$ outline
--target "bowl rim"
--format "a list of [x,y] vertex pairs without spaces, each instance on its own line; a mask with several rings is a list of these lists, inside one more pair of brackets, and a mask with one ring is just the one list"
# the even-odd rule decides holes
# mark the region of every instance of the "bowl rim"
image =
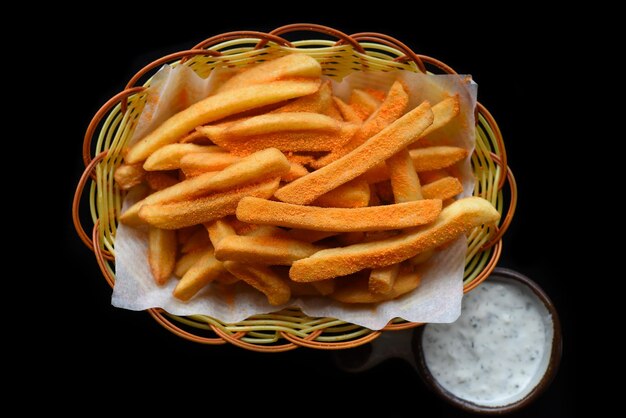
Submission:
[[545,372],[533,389],[524,397],[512,403],[501,406],[487,406],[474,403],[456,396],[442,386],[435,378],[427,367],[423,351],[422,340],[424,330],[427,324],[415,331],[413,338],[414,354],[418,372],[425,384],[442,399],[456,407],[469,412],[490,415],[500,415],[519,410],[527,406],[539,397],[550,385],[556,376],[560,363],[562,355],[563,338],[559,316],[554,304],[542,288],[535,282],[526,276],[516,271],[507,268],[497,267],[486,280],[493,279],[503,279],[517,282],[528,287],[543,303],[552,317],[553,333],[549,361]]

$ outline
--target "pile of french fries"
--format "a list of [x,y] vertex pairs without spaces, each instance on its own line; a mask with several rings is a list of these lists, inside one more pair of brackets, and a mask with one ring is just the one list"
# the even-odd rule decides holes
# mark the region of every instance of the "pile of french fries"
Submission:
[[354,89],[348,103],[333,95],[330,83],[322,78],[320,63],[304,54],[291,54],[235,73],[212,95],[174,115],[127,150],[123,163],[115,172],[116,183],[125,191],[135,187],[145,190],[146,197],[126,210],[119,218],[123,224],[148,230],[150,268],[157,284],[163,285],[175,275],[179,280],[172,295],[187,302],[212,282],[223,287],[248,285],[265,294],[270,305],[286,305],[293,296],[324,295],[345,303],[374,303],[396,298],[417,288],[420,282],[420,266],[438,249],[477,226],[497,222],[499,214],[488,201],[477,197],[454,200],[463,188],[454,173],[454,165],[467,157],[467,150],[456,147],[431,145],[426,136],[452,121],[459,113],[459,100],[455,95],[432,105],[426,101],[409,111],[407,88],[397,80],[387,92]]

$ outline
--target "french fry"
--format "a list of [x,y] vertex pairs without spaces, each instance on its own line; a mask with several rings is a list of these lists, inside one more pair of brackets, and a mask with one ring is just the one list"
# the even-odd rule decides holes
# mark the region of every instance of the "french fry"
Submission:
[[180,167],[184,174],[189,177],[194,177],[204,173],[211,172],[220,171],[233,164],[240,161],[242,157],[236,156],[226,151],[227,152],[223,152],[208,154],[190,154],[183,157],[180,162]]
[[350,101],[350,105],[354,110],[362,121],[366,119],[377,110],[381,103],[378,99],[374,97],[366,91],[359,89],[354,89],[351,94]]
[[302,164],[295,162],[290,162],[290,169],[287,173],[282,176],[282,180],[286,182],[290,182],[306,175],[310,173]]
[[269,237],[290,238],[285,230],[272,225],[254,225],[254,228],[246,232],[244,235],[248,237]]
[[361,124],[362,120],[360,117],[352,107],[339,98],[333,96],[333,101],[337,107],[345,121],[358,124]]
[[139,216],[146,222],[156,227],[164,229],[175,229],[211,221],[234,213],[238,203],[243,197],[250,196],[269,198],[278,188],[280,179],[276,178],[261,183],[245,186],[237,190],[218,193],[197,199],[167,203],[144,204],[139,211]]
[[255,265],[248,265],[236,262],[227,261],[222,264],[230,273],[266,295],[269,303],[274,306],[282,305],[288,302],[291,297],[291,290],[286,280],[268,267]]
[[460,103],[458,95],[454,95],[441,101],[432,108],[434,116],[433,124],[423,132],[422,137],[426,136],[446,125],[460,113]]
[[367,140],[380,132],[403,115],[408,104],[408,95],[402,83],[397,80],[391,87],[388,95],[384,101],[376,111],[360,126],[359,130],[350,141],[340,148],[332,151],[332,152],[316,161],[314,168],[320,168],[327,165],[355,149]]
[[222,151],[221,147],[213,146],[205,146],[188,143],[186,144],[177,143],[166,145],[158,149],[147,158],[143,165],[144,170],[148,171],[171,170],[180,168],[180,161],[183,156],[191,154],[202,153],[213,153]]
[[222,239],[215,248],[215,254],[217,259],[223,261],[235,261],[243,263],[271,265],[290,265],[297,260],[308,257],[323,248],[312,244],[298,241],[288,238],[273,236],[229,236]]
[[133,187],[139,184],[144,180],[145,172],[141,164],[126,164],[125,163],[117,167],[114,173],[114,178],[118,186],[123,190],[128,190]]
[[213,246],[216,247],[222,239],[228,236],[236,235],[235,229],[231,225],[231,224],[224,219],[218,219],[210,223],[206,224],[206,228],[208,232],[210,240]]
[[210,283],[226,272],[222,263],[215,258],[212,250],[208,250],[191,266],[178,283],[172,294],[178,299],[184,301],[188,301],[203,288]]
[[198,230],[190,236],[186,242],[183,245],[181,249],[181,253],[187,253],[195,251],[202,248],[205,248],[211,245],[211,241],[209,240],[208,231],[204,228],[198,228]]
[[239,220],[250,223],[322,231],[354,232],[361,231],[378,231],[408,228],[426,224],[434,221],[441,211],[441,200],[423,200],[383,206],[356,208],[327,208],[297,205],[250,197],[246,197],[240,201],[235,214]]
[[385,294],[376,294],[369,291],[367,277],[362,277],[345,284],[337,289],[334,293],[329,295],[334,299],[344,303],[376,303],[388,300],[393,300],[416,289],[421,284],[421,278],[418,272],[407,269],[400,272],[395,282],[391,291]]
[[205,124],[248,110],[294,98],[314,93],[319,88],[320,80],[282,80],[264,84],[251,86],[216,94],[198,102],[171,117],[153,131],[131,147],[125,157],[126,163],[131,164],[140,162],[145,160],[155,151],[165,145],[175,142],[190,131],[198,126]]
[[433,117],[429,103],[425,102],[396,121],[355,149],[339,159],[311,173],[284,186],[275,193],[275,197],[285,202],[297,204],[306,204],[310,203],[322,195],[355,178],[368,170],[380,162],[387,159],[408,145],[420,135],[432,122]]
[[422,252],[430,250],[448,242],[478,226],[496,222],[500,217],[498,211],[487,201],[478,197],[470,197],[456,201],[443,209],[437,220],[429,225],[408,231],[388,239],[342,247],[322,250],[307,258],[295,261],[290,270],[290,278],[295,281],[302,282],[309,282],[347,275],[368,268],[377,268],[404,261]]
[[324,113],[326,115],[332,118],[337,121],[344,121],[343,117],[341,113],[335,103],[331,101],[327,109]]
[[202,196],[212,192],[219,192],[255,182],[282,175],[289,171],[290,165],[287,159],[280,151],[270,148],[245,157],[230,165],[218,173],[205,173],[181,182],[173,186],[150,195],[144,200],[143,204],[153,204],[180,201]]
[[367,182],[357,178],[342,185],[324,194],[311,203],[314,206],[328,207],[345,208],[356,208],[369,206],[368,205],[371,195],[369,184]]
[[177,261],[175,265],[174,271],[174,275],[177,277],[182,278],[187,271],[207,252],[211,250],[208,246],[182,255]]
[[438,170],[423,171],[418,174],[420,181],[422,185],[428,184],[449,176],[451,176],[447,169],[436,169]]
[[150,188],[154,191],[158,191],[173,186],[179,182],[178,178],[171,174],[166,172],[147,172],[145,176],[145,181]]
[[[212,141],[236,155],[243,156],[262,149],[273,147],[283,151],[291,151],[295,152],[304,151],[318,152],[336,149],[351,140],[357,131],[358,126],[354,124],[343,122],[332,121],[339,126],[338,132],[319,132],[314,130],[288,131],[283,131],[246,137],[233,136],[227,135],[228,129],[218,126],[204,126],[196,128],[207,135]],[[279,116],[284,114],[276,114]]]
[[462,185],[458,179],[454,177],[446,177],[434,182],[422,186],[422,191],[424,199],[437,199],[446,200],[456,196],[464,191]]
[[224,92],[231,90],[239,89],[253,85],[264,84],[278,80],[295,77],[314,77],[316,78],[321,76],[321,66],[315,59],[303,54],[291,54],[283,57],[265,62],[240,72],[229,79],[219,88],[218,92]]
[[272,111],[272,113],[295,112],[307,112],[324,113],[331,103],[332,91],[330,85],[330,81],[323,81],[318,91],[312,94],[295,99],[281,107]]
[[412,162],[409,152],[405,148],[391,157],[386,162],[389,172],[394,199],[396,203],[401,203],[418,200],[423,198],[419,179]]
[[417,266],[417,265],[425,263],[427,261],[434,255],[435,251],[436,250],[432,249],[421,253],[407,260],[412,266]]
[[164,285],[169,279],[175,267],[176,259],[177,240],[175,231],[166,230],[155,228],[149,228],[149,234],[148,257],[151,271],[157,285]]
[[368,284],[369,293],[384,295],[391,292],[395,283],[397,277],[400,270],[400,264],[393,264],[389,266],[373,269],[370,274]]
[[418,172],[434,170],[448,167],[467,157],[468,151],[464,148],[448,146],[434,146],[425,148],[411,149],[409,152],[416,171]]
[[272,113],[255,116],[229,125],[221,134],[222,137],[229,139],[236,138],[234,139],[245,140],[245,137],[288,131],[317,131],[333,133],[340,131],[340,124],[334,119],[328,116],[322,114],[309,112],[282,112],[278,113]]

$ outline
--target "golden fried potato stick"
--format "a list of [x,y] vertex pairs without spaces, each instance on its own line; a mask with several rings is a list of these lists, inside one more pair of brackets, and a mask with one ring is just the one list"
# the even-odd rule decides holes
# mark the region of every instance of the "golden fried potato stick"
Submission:
[[319,88],[320,80],[284,80],[270,83],[246,87],[213,95],[194,104],[171,117],[153,131],[133,145],[125,156],[125,160],[127,164],[137,163],[146,159],[155,151],[165,145],[175,142],[180,138],[196,127],[251,109],[314,93]]
[[458,179],[454,177],[446,177],[428,184],[422,186],[422,192],[424,199],[438,199],[445,200],[454,197],[463,192],[463,189],[462,185]]
[[369,291],[367,277],[357,279],[338,288],[330,297],[344,303],[376,303],[397,298],[416,289],[421,284],[421,279],[420,274],[409,269],[402,269],[394,283],[393,287],[390,292],[383,294],[376,294]]
[[344,120],[342,115],[335,103],[331,101],[327,109],[323,114],[324,114],[334,119],[334,120],[343,122]]
[[311,203],[314,206],[344,208],[356,208],[368,206],[371,197],[371,193],[369,185],[367,182],[357,178],[342,185],[324,194]]
[[351,96],[349,102],[351,106],[357,114],[362,121],[366,119],[377,110],[381,103],[379,100],[367,92],[363,90],[359,89],[352,89]]
[[433,249],[420,253],[413,257],[408,259],[407,262],[414,266],[425,263],[427,261],[435,254],[435,250]]
[[343,119],[348,122],[359,124],[361,124],[362,120],[360,117],[352,107],[344,102],[344,101],[337,97],[333,96],[332,98],[334,103],[337,107],[341,114]]
[[149,228],[148,256],[150,269],[157,285],[162,285],[166,283],[172,274],[176,262],[177,240],[175,231],[165,230],[157,228]]
[[434,221],[441,211],[441,200],[424,200],[391,205],[357,208],[327,208],[297,205],[249,197],[241,200],[236,211],[237,218],[242,221],[257,224],[323,231],[349,232],[390,230],[408,228],[426,224]]
[[458,95],[454,95],[441,101],[432,108],[434,116],[433,124],[423,132],[422,136],[426,136],[438,129],[446,125],[460,113],[460,103]]
[[139,184],[144,180],[145,172],[141,164],[122,164],[118,167],[117,167],[114,173],[114,178],[118,186],[123,190],[127,190]]
[[418,172],[434,170],[448,167],[462,160],[467,157],[468,151],[464,148],[449,146],[434,146],[425,148],[411,149],[409,152],[416,171]]
[[226,149],[235,155],[247,155],[253,152],[270,147],[276,148],[282,151],[310,151],[315,152],[328,151],[339,148],[353,137],[358,129],[357,125],[344,122],[332,121],[339,126],[338,132],[321,132],[313,130],[289,131],[284,131],[248,136],[231,136],[227,134],[227,129],[220,126],[203,126],[196,128],[201,132],[205,133],[213,142]]
[[312,94],[295,99],[287,104],[272,111],[271,113],[296,112],[302,112],[325,113],[331,102],[332,92],[330,85],[330,81],[323,81],[318,91]]
[[206,224],[206,228],[208,232],[210,240],[213,246],[216,247],[222,239],[228,236],[235,235],[237,234],[231,224],[224,219],[218,219],[210,223]]
[[290,170],[286,174],[282,175],[282,180],[286,182],[290,182],[306,175],[310,173],[302,164],[294,162],[290,162]]
[[[413,162],[413,166],[418,173],[428,171],[449,167],[454,164],[463,159],[468,155],[468,151],[463,148],[450,146],[434,146],[424,148],[410,149],[409,153]],[[383,164],[377,164],[360,177],[365,180],[370,184],[381,182],[390,178],[390,174],[388,168]]]
[[226,151],[224,152],[220,152],[208,154],[189,154],[181,158],[180,163],[180,167],[184,174],[189,177],[194,177],[204,173],[211,172],[220,171],[233,164],[240,161],[242,157],[236,156]]
[[426,226],[405,232],[391,238],[367,243],[357,244],[345,247],[322,250],[307,258],[295,261],[290,270],[290,278],[295,281],[302,282],[309,282],[347,275],[368,268],[378,268],[401,262],[418,254],[438,247],[483,224],[492,224],[500,218],[500,214],[487,200],[477,197],[469,197],[457,201],[443,209],[436,221]]
[[346,155],[320,169],[290,183],[280,189],[275,193],[275,197],[285,202],[297,204],[306,204],[310,203],[322,195],[353,179],[362,174],[380,162],[387,159],[405,147],[420,136],[423,131],[432,123],[433,117],[429,103],[425,102],[399,119]]
[[[181,182],[173,186],[155,193],[144,199],[143,204],[151,204],[164,203],[185,200],[205,195],[209,193],[222,191],[285,174],[289,171],[290,165],[283,153],[275,149],[269,148],[243,158],[225,168],[217,173],[205,173]],[[209,156],[213,154],[205,154]]]
[[229,236],[222,239],[215,248],[215,254],[217,259],[223,261],[234,261],[252,264],[275,265],[290,265],[297,260],[308,257],[324,248],[308,243],[299,241],[284,237],[272,236]]
[[147,158],[143,165],[144,170],[148,171],[167,170],[172,170],[180,168],[180,162],[182,157],[189,154],[202,153],[209,153],[224,152],[219,146],[205,146],[188,143],[184,144],[176,143],[167,145],[166,145],[158,149]]
[[400,270],[400,264],[396,263],[391,265],[379,268],[373,269],[370,274],[368,284],[369,293],[384,295],[390,293],[392,290]]
[[428,184],[434,182],[443,178],[451,176],[447,169],[443,168],[445,169],[440,169],[427,171],[423,171],[418,174],[420,181],[422,185]]
[[181,253],[187,253],[195,251],[202,248],[205,248],[211,245],[211,242],[207,230],[204,228],[200,228],[190,236],[182,246]]
[[196,250],[182,255],[177,261],[175,265],[174,271],[174,275],[177,277],[182,278],[187,271],[207,252],[211,250],[209,246]]
[[238,202],[244,197],[249,196],[268,198],[278,189],[280,177],[260,183],[245,186],[238,189],[221,192],[195,199],[168,203],[144,204],[139,211],[139,217],[153,226],[164,229],[174,229],[208,222],[235,213]]
[[213,251],[209,249],[191,266],[178,283],[173,292],[174,297],[183,301],[187,301],[190,299],[203,288],[210,283],[226,272],[223,264],[214,257]]
[[[338,132],[340,129],[340,124],[334,119],[328,116],[322,114],[309,112],[281,112],[279,113],[271,113],[255,116],[241,121],[237,121],[225,127],[221,135],[228,139],[251,136],[280,132],[291,131],[305,131]],[[239,140],[246,140],[243,138]]]
[[153,191],[157,192],[164,189],[171,187],[179,182],[178,177],[174,176],[173,174],[160,171],[148,171],[146,174],[146,183]]
[[419,179],[412,162],[411,157],[407,149],[405,148],[394,155],[385,162],[389,172],[394,199],[396,203],[401,203],[418,200],[423,198]]
[[341,147],[334,150],[332,152],[316,161],[313,167],[317,169],[329,164],[353,150],[362,144],[367,140],[380,132],[403,115],[408,104],[409,99],[408,94],[403,85],[400,81],[396,81],[391,87],[388,95],[380,106],[370,117],[365,120],[351,140]]
[[270,304],[276,306],[287,303],[291,297],[291,289],[287,281],[278,274],[268,267],[255,265],[249,265],[231,261],[227,261],[222,264],[230,273],[266,295]]
[[312,77],[316,78],[321,76],[321,65],[313,58],[303,54],[291,54],[280,58],[267,61],[242,71],[231,78],[221,85],[218,92],[224,92],[230,90],[239,89],[244,87],[266,83],[287,78],[298,77]]

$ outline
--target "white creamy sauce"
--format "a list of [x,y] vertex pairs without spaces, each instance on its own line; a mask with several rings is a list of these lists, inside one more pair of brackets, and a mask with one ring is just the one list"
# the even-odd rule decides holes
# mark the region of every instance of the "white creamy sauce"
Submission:
[[526,286],[508,281],[486,282],[463,297],[461,317],[453,324],[429,324],[424,329],[422,345],[427,366],[431,373],[441,386],[458,397],[477,404],[487,406],[500,406],[512,403],[526,396],[536,385],[546,371],[550,356],[553,330],[551,316],[541,300]]

